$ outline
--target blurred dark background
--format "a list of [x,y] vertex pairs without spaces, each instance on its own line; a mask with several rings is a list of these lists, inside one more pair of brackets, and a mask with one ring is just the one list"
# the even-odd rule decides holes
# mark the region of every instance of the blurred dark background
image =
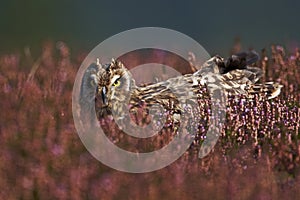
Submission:
[[[299,199],[300,173],[300,50],[295,48],[300,46],[299,8],[300,2],[295,0],[269,1],[208,1],[204,2],[168,0],[156,1],[116,1],[40,0],[2,0],[0,6],[0,97],[0,128],[0,199],[103,199],[107,200],[120,199],[144,199],[148,200],[167,199]],[[228,108],[226,126],[213,152],[203,159],[198,159],[197,146],[188,150],[181,158],[165,168],[151,173],[137,174],[123,173],[102,164],[87,151],[76,132],[72,115],[72,91],[77,70],[88,52],[105,39],[113,35],[129,29],[148,26],[163,27],[179,31],[195,39],[212,55],[217,53],[226,57],[234,46],[236,38],[240,38],[242,49],[255,48],[258,52],[265,47],[268,55],[261,53],[261,60],[256,64],[265,72],[262,81],[276,81],[284,86],[279,97],[270,101],[253,101],[245,102],[241,96],[239,101],[233,98]],[[131,143],[113,123],[107,123],[105,128],[112,135],[109,140],[135,148],[145,143]],[[146,143],[145,147],[161,147],[170,132],[161,135],[161,140]],[[139,59],[127,59],[138,64]],[[55,43],[58,48],[54,51]]]
[[300,2],[295,0],[285,0],[261,1],[257,0],[245,1],[236,0],[230,1],[182,1],[176,0],[170,1],[140,1],[134,0],[118,2],[114,1],[90,0],[86,1],[72,0],[51,1],[39,0],[22,1],[18,0],[3,0],[0,7],[0,51],[13,51],[27,46],[38,49],[43,41],[47,39],[55,41],[62,40],[72,47],[73,52],[77,49],[91,50],[100,42],[113,35],[132,28],[152,26],[174,29],[188,35],[200,43],[211,55],[216,53],[228,55],[229,49],[233,46],[235,38],[240,38],[243,49],[252,48],[259,50],[274,44],[282,44],[289,49],[293,49],[299,42],[300,28],[299,24],[300,14],[299,10]]

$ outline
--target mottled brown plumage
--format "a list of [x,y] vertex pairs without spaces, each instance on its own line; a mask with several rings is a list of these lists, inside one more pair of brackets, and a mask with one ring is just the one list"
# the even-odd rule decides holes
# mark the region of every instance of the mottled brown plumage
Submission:
[[137,86],[131,74],[122,63],[113,59],[110,64],[101,65],[99,62],[92,64],[87,70],[83,78],[81,91],[82,99],[84,103],[95,101],[96,114],[99,118],[113,114],[117,121],[138,113],[140,108],[144,112],[144,116],[148,116],[149,112],[155,113],[158,117],[158,113],[163,112],[170,116],[171,123],[179,123],[182,111],[189,105],[201,107],[210,105],[201,105],[199,99],[208,98],[210,94],[217,90],[221,90],[227,95],[242,95],[252,100],[257,93],[259,97],[269,99],[276,97],[280,93],[281,85],[272,83],[256,84],[262,74],[261,69],[248,66],[256,61],[254,52],[234,55],[230,58],[225,60],[217,55],[204,63],[201,69],[192,74],[188,74],[181,76],[169,79],[165,81],[141,86]]

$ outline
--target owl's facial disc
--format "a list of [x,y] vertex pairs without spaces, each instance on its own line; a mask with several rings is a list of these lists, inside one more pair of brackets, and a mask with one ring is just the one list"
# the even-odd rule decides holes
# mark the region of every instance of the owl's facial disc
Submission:
[[113,76],[110,83],[110,88],[109,86],[111,100],[116,101],[123,101],[125,93],[124,95],[125,90],[124,85],[126,85],[126,81],[122,75],[118,74],[117,74]]
[[[102,107],[110,107],[109,103],[110,105],[109,99],[113,99],[116,97],[115,95],[117,91],[115,90],[119,90],[120,90],[122,86],[122,82],[121,77],[120,75],[114,75],[111,80],[110,83],[108,83],[104,85],[99,85],[98,88],[98,92],[100,99],[99,98],[101,106]],[[119,92],[121,91],[118,91]]]
[[124,66],[122,63],[114,60],[109,64],[101,65],[101,72],[98,73],[97,82],[98,83],[96,101],[97,105],[96,106],[100,111],[100,116],[105,116],[103,115],[110,114],[114,110],[120,110],[123,104],[128,102],[131,95],[131,91],[135,86],[134,81],[130,73]]

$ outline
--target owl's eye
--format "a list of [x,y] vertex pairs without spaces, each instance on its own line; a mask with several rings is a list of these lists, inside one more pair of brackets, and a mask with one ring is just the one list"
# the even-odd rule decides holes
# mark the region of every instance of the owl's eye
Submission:
[[120,86],[121,82],[118,78],[113,84],[113,86],[117,87]]

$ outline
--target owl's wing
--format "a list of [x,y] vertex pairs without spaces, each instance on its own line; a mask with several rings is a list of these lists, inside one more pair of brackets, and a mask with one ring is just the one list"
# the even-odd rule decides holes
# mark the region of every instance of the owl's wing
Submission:
[[82,79],[80,91],[80,101],[81,110],[85,110],[86,111],[91,109],[91,105],[94,105],[95,98],[95,94],[97,87],[98,81],[98,77],[99,67],[97,64],[93,63],[87,68],[87,69],[84,74]]
[[242,52],[235,54],[231,55],[230,57],[226,59],[216,56],[218,59],[215,60],[216,64],[218,65],[220,74],[224,74],[230,72],[230,71],[240,69],[240,70],[244,69],[248,69],[249,66],[253,64],[259,60],[259,55],[254,51],[250,51],[246,52]]
[[242,70],[240,69],[233,70],[221,75],[220,78],[221,79],[220,83],[223,87],[226,90],[232,94],[247,94],[246,88],[251,85],[255,84],[261,77],[262,76],[262,72],[260,68],[254,67],[248,67],[247,65],[247,68]]
[[203,83],[207,84],[212,91],[216,89],[225,89],[226,93],[233,95],[241,94],[248,98],[254,98],[255,94],[258,94],[259,97],[266,97],[269,99],[273,98],[279,95],[282,85],[275,83],[270,82],[262,84],[255,84],[262,76],[262,69],[255,67],[248,66],[257,61],[258,57],[256,52],[253,51],[249,53],[242,53],[231,56],[229,59],[225,60],[218,56],[216,56],[207,61],[203,66],[202,69],[194,73],[194,76],[201,76]]
[[227,82],[235,82],[240,84],[247,83],[251,83],[253,84],[257,82],[262,76],[262,71],[260,68],[256,67],[251,67],[247,66],[247,68],[242,70],[238,69],[237,70],[233,70],[224,74],[222,74],[223,80]]
[[251,99],[255,97],[257,94],[260,100],[263,97],[270,99],[277,97],[280,93],[282,87],[283,86],[277,83],[269,82],[261,84],[256,84],[256,83],[260,78],[262,75],[262,71],[260,68],[247,66],[247,68],[243,70],[233,70],[227,73],[222,75],[222,81],[220,82],[227,92],[234,95],[240,94],[244,94],[247,98]]

